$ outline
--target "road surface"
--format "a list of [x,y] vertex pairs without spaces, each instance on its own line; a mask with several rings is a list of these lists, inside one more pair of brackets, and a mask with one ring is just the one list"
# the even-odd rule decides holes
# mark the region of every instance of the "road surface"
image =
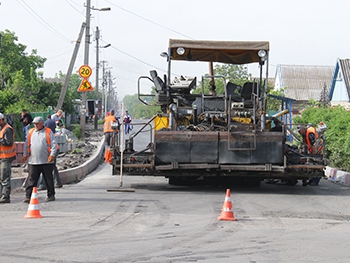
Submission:
[[133,188],[136,192],[108,192],[119,187],[119,176],[111,176],[111,165],[105,163],[78,184],[67,185],[57,190],[55,202],[45,203],[46,191],[39,191],[39,205],[42,219],[24,219],[29,205],[22,203],[24,192],[12,193],[11,204],[1,204],[0,209],[1,223],[0,256],[1,262],[12,263],[25,262],[74,262],[78,263],[109,262],[274,262],[348,262],[350,255],[348,244],[350,237],[350,223],[349,188],[322,179],[319,187],[311,187],[276,185],[263,184],[256,188],[249,188],[230,186],[233,211],[237,221],[218,221],[225,198],[227,186],[169,186],[166,178],[156,177],[123,177],[123,189]]

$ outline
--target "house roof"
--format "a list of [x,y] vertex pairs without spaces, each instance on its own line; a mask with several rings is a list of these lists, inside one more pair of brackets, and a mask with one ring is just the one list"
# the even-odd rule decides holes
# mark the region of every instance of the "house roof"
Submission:
[[332,80],[334,70],[334,66],[318,66],[296,65],[278,65],[276,73],[276,78],[280,78],[280,87],[286,87],[285,96],[297,100],[302,100],[306,101],[312,99],[316,100],[320,100],[322,90],[324,86],[328,87]]
[[335,68],[333,78],[331,84],[329,96],[331,101],[332,100],[335,87],[335,85],[339,71],[340,69],[342,73],[341,77],[344,82],[348,93],[348,98],[350,101],[350,59],[338,59]]
[[350,59],[339,59],[339,62],[341,66],[343,74],[343,76],[349,95],[350,93]]

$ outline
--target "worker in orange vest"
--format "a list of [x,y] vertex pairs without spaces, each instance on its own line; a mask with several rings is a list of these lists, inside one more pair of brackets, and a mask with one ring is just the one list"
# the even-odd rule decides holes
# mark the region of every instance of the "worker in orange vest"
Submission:
[[[307,150],[309,154],[316,154],[316,146],[315,144],[318,137],[318,134],[315,127],[310,123],[309,123],[305,129],[305,126],[301,126],[299,129],[299,133],[302,135],[304,144],[306,144]],[[320,180],[320,177],[311,177],[308,182],[304,178],[302,186],[310,185],[317,186]]]
[[52,172],[54,168],[54,161],[55,157],[58,152],[57,141],[56,143],[55,137],[51,129],[44,126],[44,119],[40,116],[38,116],[33,119],[34,128],[29,130],[24,149],[23,155],[22,162],[26,162],[28,159],[28,169],[29,183],[26,189],[25,199],[22,201],[25,203],[29,203],[33,187],[36,187],[41,173],[43,174],[47,188],[47,195],[46,202],[55,201],[55,196],[54,181]]
[[300,129],[299,127],[299,132],[302,136],[303,137],[303,141],[307,146],[308,152],[311,154],[315,154],[316,152],[314,145],[318,136],[316,129],[310,122],[305,129],[305,127],[303,125]]
[[114,109],[112,109],[108,112],[110,113],[109,115],[105,117],[104,122],[104,126],[103,130],[105,138],[105,161],[108,162],[109,162],[111,158],[111,154],[110,147],[113,135],[113,131],[112,125],[113,123],[117,123],[118,127],[116,130],[117,132],[119,129],[119,124],[120,126],[119,120],[115,117],[115,113]]
[[11,164],[14,159],[16,159],[16,154],[14,141],[15,139],[14,130],[9,124],[5,123],[5,118],[4,114],[0,113],[0,196],[0,203],[10,203],[11,185]]

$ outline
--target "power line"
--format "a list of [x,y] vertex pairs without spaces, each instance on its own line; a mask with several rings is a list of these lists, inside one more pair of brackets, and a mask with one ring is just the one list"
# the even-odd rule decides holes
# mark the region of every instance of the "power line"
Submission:
[[[182,33],[172,29],[164,26],[151,20],[141,16],[122,7],[116,4],[106,0],[105,1],[114,6],[122,10],[139,18],[144,20],[157,26],[175,33],[183,36],[189,39],[195,40],[195,39]],[[166,72],[166,70],[160,68],[150,64],[130,54],[126,52],[121,50],[114,46],[111,47],[113,48],[121,53],[122,53],[144,64],[159,70],[163,72]],[[178,74],[173,73],[172,75],[176,75]]]
[[143,73],[136,72],[129,69],[125,68],[113,63],[110,62],[108,63],[115,67],[122,69],[126,71],[140,75]]
[[84,11],[80,11],[76,8],[70,3],[69,4],[68,0],[66,0],[67,4],[68,4],[81,15],[84,17],[85,17]]
[[[120,52],[120,53],[124,53],[123,54],[128,56],[144,64],[157,69],[163,72],[167,72],[165,70],[157,67],[142,60],[128,53],[123,51],[112,45],[111,44],[111,48],[112,48]],[[107,44],[107,42],[103,41],[104,42]]]
[[141,16],[126,9],[109,1],[105,0],[105,1],[118,8],[139,18],[151,23],[164,29],[166,29],[175,33],[183,36],[189,39],[195,40],[195,39],[182,33],[172,29],[164,26],[151,20]]
[[[50,25],[39,15],[27,4],[23,1],[25,0],[19,1],[21,0],[17,0],[18,3],[31,15],[38,21],[47,28],[54,33],[60,37],[70,42],[72,41],[70,40],[60,33]],[[29,8],[31,11],[31,12],[28,10]],[[34,12],[35,16],[33,14]]]

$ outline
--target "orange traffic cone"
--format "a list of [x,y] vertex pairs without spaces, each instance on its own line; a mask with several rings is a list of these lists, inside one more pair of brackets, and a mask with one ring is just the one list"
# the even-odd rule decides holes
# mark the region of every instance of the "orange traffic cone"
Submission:
[[231,221],[235,221],[237,220],[234,216],[234,214],[232,210],[232,204],[230,194],[230,189],[227,189],[225,200],[224,202],[220,216],[218,216],[218,219],[221,220]]
[[32,192],[30,201],[27,213],[24,217],[27,218],[42,218],[41,213],[40,215],[39,205],[37,189],[36,187],[33,187],[33,191]]

